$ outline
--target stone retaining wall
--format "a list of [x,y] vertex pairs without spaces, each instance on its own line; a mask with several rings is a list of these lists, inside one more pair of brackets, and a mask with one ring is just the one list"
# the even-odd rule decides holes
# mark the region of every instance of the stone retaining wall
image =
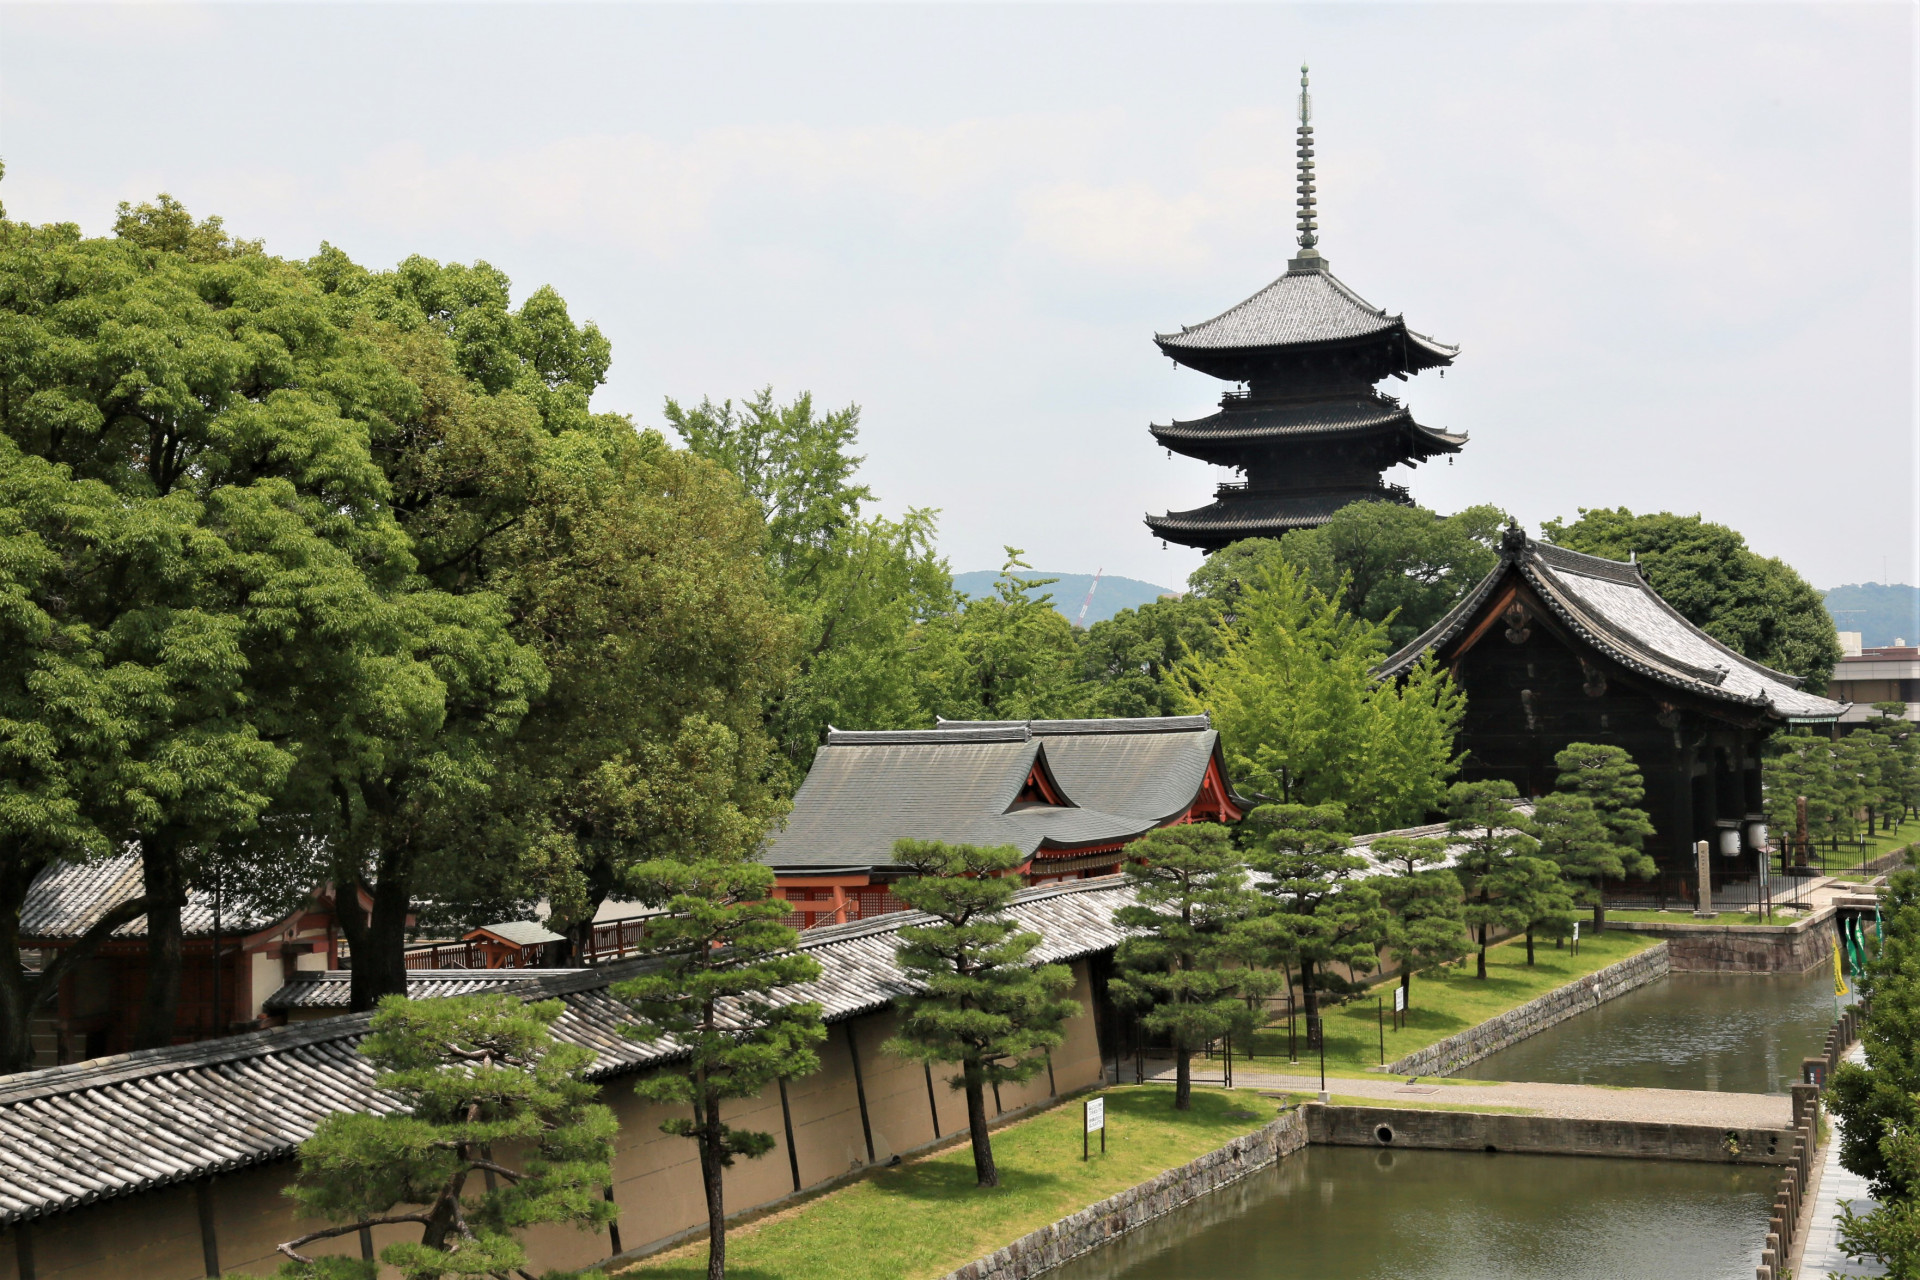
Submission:
[[1444,1076],[1564,1020],[1667,975],[1670,970],[1668,944],[1664,942],[1550,992],[1512,1010],[1390,1063],[1384,1070],[1396,1074]]
[[1312,1102],[1303,1107],[1311,1143],[1327,1145],[1578,1155],[1758,1165],[1786,1165],[1794,1158],[1792,1129],[1729,1128],[1611,1119],[1605,1120],[1364,1106],[1323,1106]]
[[1233,1140],[1222,1147],[1021,1238],[995,1252],[952,1271],[943,1280],[1025,1280],[1085,1254],[1212,1191],[1231,1184],[1273,1164],[1307,1144],[1306,1124],[1296,1109],[1251,1134]]
[[1831,909],[1825,909],[1787,925],[1717,925],[1691,922],[1680,916],[1671,922],[1608,922],[1609,931],[1655,934],[1666,940],[1672,972],[1805,973],[1829,961],[1834,939]]

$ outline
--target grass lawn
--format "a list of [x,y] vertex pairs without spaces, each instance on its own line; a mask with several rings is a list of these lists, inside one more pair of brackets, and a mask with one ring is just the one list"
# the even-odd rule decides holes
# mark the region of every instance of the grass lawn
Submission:
[[1843,841],[1837,853],[1830,847],[1823,850],[1816,848],[1815,857],[1824,852],[1828,874],[1842,875],[1847,871],[1915,843],[1916,835],[1910,819],[1896,834],[1881,831],[1865,842],[1864,855],[1860,843]]
[[1790,914],[1776,910],[1772,921],[1757,913],[1720,912],[1709,919],[1694,917],[1689,907],[1663,912],[1656,910],[1607,910],[1608,921],[1729,925],[1742,925],[1786,924],[1802,917],[1799,913]]
[[[1081,1162],[1082,1109],[1077,1099],[998,1131],[992,1138],[1002,1185],[989,1192],[975,1186],[969,1144],[882,1170],[822,1197],[728,1233],[728,1274],[738,1280],[906,1280],[938,1276],[1050,1223],[1197,1157],[1276,1118],[1276,1102],[1249,1090],[1194,1089],[1192,1111],[1175,1113],[1171,1088],[1127,1086],[1105,1089],[1109,1149]],[[689,1280],[706,1276],[705,1239],[620,1273],[625,1277]]]
[[[1412,1006],[1400,1031],[1391,1026],[1392,983],[1383,984],[1348,1004],[1327,1011],[1326,1058],[1330,1075],[1337,1069],[1359,1070],[1380,1064],[1381,1052],[1375,1001],[1376,995],[1387,1007],[1384,1059],[1389,1062],[1468,1028],[1658,943],[1656,935],[1607,932],[1582,938],[1578,956],[1549,942],[1536,943],[1536,965],[1527,967],[1524,938],[1497,944],[1488,951],[1488,979],[1475,978],[1475,957],[1414,978],[1411,993]],[[1246,1069],[1285,1069],[1288,1036],[1284,1022],[1257,1033],[1257,1060]],[[1307,1054],[1303,1024],[1300,1029],[1299,1068],[1318,1071],[1318,1053]]]

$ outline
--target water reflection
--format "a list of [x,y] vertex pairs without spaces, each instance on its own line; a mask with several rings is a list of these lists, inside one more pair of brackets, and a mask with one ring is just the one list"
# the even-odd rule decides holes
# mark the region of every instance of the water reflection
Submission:
[[1804,975],[1675,974],[1556,1025],[1455,1074],[1470,1078],[1657,1087],[1755,1093],[1782,1093],[1797,1079],[1802,1058],[1818,1052],[1835,1013],[1831,973],[1817,970]]
[[1668,1276],[1718,1280],[1753,1276],[1767,1217],[1771,1169],[1572,1157],[1311,1147],[1276,1167],[1187,1207],[1051,1274],[1059,1280],[1273,1280],[1287,1276],[1324,1280],[1560,1280]]

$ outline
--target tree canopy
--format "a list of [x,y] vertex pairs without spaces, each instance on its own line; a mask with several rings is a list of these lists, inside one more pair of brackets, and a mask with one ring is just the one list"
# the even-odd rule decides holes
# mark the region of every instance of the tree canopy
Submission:
[[1686,619],[1747,658],[1775,669],[1804,677],[1809,691],[1823,692],[1841,654],[1836,629],[1819,592],[1783,561],[1753,552],[1740,533],[1696,515],[1636,514],[1625,508],[1581,509],[1577,521],[1550,520],[1541,527],[1547,541],[1577,551],[1618,560],[1636,559],[1652,587]]

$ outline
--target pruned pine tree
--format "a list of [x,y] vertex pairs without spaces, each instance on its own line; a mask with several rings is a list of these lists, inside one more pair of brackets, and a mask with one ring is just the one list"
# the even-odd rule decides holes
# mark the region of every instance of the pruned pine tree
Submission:
[[1356,991],[1359,982],[1339,974],[1336,964],[1355,977],[1376,967],[1378,947],[1387,940],[1388,917],[1377,888],[1359,875],[1368,868],[1367,859],[1351,849],[1351,836],[1339,829],[1345,820],[1340,804],[1260,806],[1251,812],[1239,827],[1250,865],[1268,876],[1259,889],[1272,900],[1271,913],[1263,923],[1279,952],[1295,957],[1300,969],[1311,1044],[1324,995]]
[[1605,929],[1604,894],[1606,880],[1652,876],[1657,870],[1654,860],[1644,852],[1644,842],[1655,832],[1648,813],[1638,806],[1646,794],[1641,770],[1628,752],[1615,745],[1574,742],[1555,755],[1559,792],[1587,801],[1599,825],[1596,833],[1578,813],[1578,805],[1568,806],[1549,795],[1537,802],[1534,820],[1546,855],[1560,866],[1565,877],[1582,885],[1579,896],[1592,906],[1595,932]]
[[1115,911],[1116,922],[1137,932],[1121,944],[1116,953],[1117,972],[1108,987],[1119,1002],[1139,1009],[1142,1026],[1171,1040],[1176,1060],[1175,1110],[1191,1109],[1191,1056],[1198,1047],[1226,1035],[1251,1033],[1257,1018],[1247,997],[1272,990],[1273,974],[1247,965],[1249,924],[1261,910],[1262,897],[1248,886],[1246,872],[1225,826],[1204,823],[1162,827],[1132,845],[1125,875],[1135,890],[1135,903]]
[[1444,839],[1391,836],[1378,839],[1369,849],[1374,859],[1390,872],[1377,880],[1382,905],[1388,913],[1386,945],[1400,968],[1400,985],[1406,993],[1405,1008],[1412,1009],[1412,979],[1415,973],[1428,971],[1465,955],[1467,941],[1459,880],[1445,864],[1449,845]]
[[724,1278],[726,1249],[723,1173],[738,1157],[757,1158],[774,1149],[771,1133],[733,1128],[722,1121],[721,1102],[757,1096],[777,1080],[811,1074],[820,1064],[814,1047],[826,1036],[819,1003],[783,1000],[777,992],[816,979],[822,970],[814,959],[795,952],[798,933],[781,921],[786,906],[773,898],[773,870],[757,863],[717,859],[691,863],[655,861],[639,865],[627,879],[639,899],[669,913],[649,922],[644,946],[662,965],[611,987],[613,995],[627,1004],[638,1022],[628,1033],[648,1044],[668,1037],[686,1053],[673,1067],[638,1082],[635,1092],[648,1101],[691,1110],[662,1123],[661,1130],[697,1143],[708,1218],[710,1280]]
[[[337,1224],[281,1244],[282,1276],[314,1280],[374,1280],[379,1262],[339,1256],[310,1257],[299,1251],[307,1245],[376,1226],[417,1223],[421,1239],[388,1245],[378,1259],[409,1280],[436,1280],[445,1276],[525,1275],[526,1253],[516,1233],[538,1224],[562,1223],[597,1232],[616,1212],[599,1190],[610,1183],[615,1118],[582,1075],[596,1055],[588,1048],[554,1041],[550,1028],[565,1008],[559,999],[529,1004],[511,995],[496,993],[416,1002],[397,996],[384,999],[360,1050],[381,1069],[375,1083],[404,1101],[403,1109],[385,1116],[346,1111],[328,1116],[300,1149],[298,1181],[286,1191],[304,1214]],[[507,1148],[525,1153],[518,1169],[504,1162]],[[601,1274],[548,1272],[548,1280]],[[476,1174],[489,1184],[476,1194]]]
[[1462,849],[1455,868],[1465,893],[1464,917],[1475,932],[1478,945],[1477,978],[1486,979],[1486,955],[1492,930],[1527,931],[1530,964],[1534,926],[1556,927],[1554,922],[1571,909],[1556,866],[1537,856],[1540,848],[1525,818],[1513,811],[1518,792],[1511,782],[1496,780],[1453,784],[1448,796],[1449,831]]
[[913,908],[936,918],[938,923],[901,928],[897,960],[921,990],[903,999],[899,1033],[885,1044],[886,1052],[932,1064],[957,1064],[960,1072],[949,1083],[964,1090],[977,1183],[983,1188],[1000,1185],[988,1127],[985,1091],[999,1083],[1025,1081],[1045,1066],[1044,1053],[1062,1043],[1061,1024],[1079,1008],[1067,995],[1073,981],[1067,966],[1031,962],[1042,935],[1019,927],[1005,912],[1021,881],[1010,872],[1024,859],[1014,846],[983,847],[904,839],[894,845],[894,861],[915,873],[892,887],[894,894]]

